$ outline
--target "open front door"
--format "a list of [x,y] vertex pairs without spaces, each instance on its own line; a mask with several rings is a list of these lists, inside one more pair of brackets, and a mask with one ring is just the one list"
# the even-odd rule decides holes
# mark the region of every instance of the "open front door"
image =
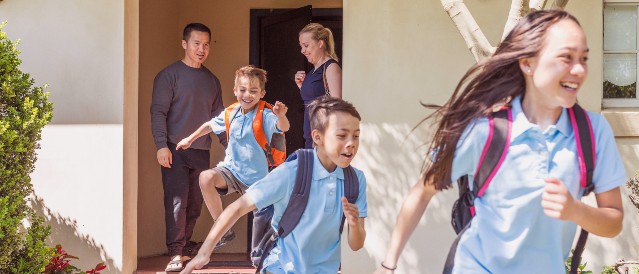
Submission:
[[260,17],[259,38],[259,62],[254,64],[268,71],[268,81],[266,85],[266,94],[264,98],[269,104],[279,100],[288,106],[287,118],[290,122],[290,129],[286,134],[287,155],[304,146],[303,133],[303,119],[304,107],[299,90],[294,81],[295,71],[306,70],[306,59],[300,52],[300,48],[298,40],[298,33],[304,26],[311,22],[311,5],[279,14]]

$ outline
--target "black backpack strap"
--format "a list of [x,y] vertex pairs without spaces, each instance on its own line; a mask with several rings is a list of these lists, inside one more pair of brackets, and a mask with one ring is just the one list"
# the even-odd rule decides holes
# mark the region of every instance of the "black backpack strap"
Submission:
[[[354,204],[357,200],[359,195],[359,181],[356,174],[355,170],[349,165],[349,166],[343,169],[344,177],[344,190],[345,196],[349,202]],[[345,216],[343,213],[342,219],[339,230],[340,234],[342,233],[345,221]]]
[[[568,109],[568,111],[573,129],[577,145],[581,179],[581,185],[584,189],[584,193],[583,196],[587,196],[594,188],[592,181],[595,164],[595,146],[593,130],[587,112],[576,103],[572,108]],[[585,248],[585,244],[589,233],[582,228],[575,248],[572,256],[570,273],[574,274],[578,273],[580,263],[582,254]]]
[[278,236],[273,229],[269,225],[269,228],[259,244],[263,248],[259,251],[262,253],[255,255],[258,256],[259,254],[259,260],[257,264],[255,274],[261,273],[265,259],[267,258],[271,251],[275,246],[277,242]]
[[481,156],[479,165],[476,171],[473,182],[474,186],[473,191],[476,197],[481,197],[484,193],[490,183],[504,160],[508,151],[510,140],[512,124],[512,111],[509,109],[502,109],[489,117],[489,121],[491,129],[488,137],[487,146],[485,146]]
[[279,223],[278,232],[279,237],[286,237],[296,226],[299,222],[306,208],[309,197],[311,187],[313,167],[313,149],[300,149],[295,152],[298,162],[298,167],[294,186],[287,206]]

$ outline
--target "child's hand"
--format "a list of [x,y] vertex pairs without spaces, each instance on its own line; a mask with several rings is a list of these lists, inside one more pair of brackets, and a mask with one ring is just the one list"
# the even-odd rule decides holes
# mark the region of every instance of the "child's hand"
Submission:
[[575,213],[576,201],[572,196],[563,182],[556,178],[545,178],[546,186],[542,195],[542,200],[541,204],[544,210],[544,213],[549,217],[561,220],[571,220]]
[[176,150],[183,149],[187,149],[191,146],[192,142],[193,141],[190,141],[188,137],[183,139],[176,145]]
[[198,255],[190,261],[180,273],[181,274],[189,274],[193,272],[194,270],[203,268],[205,265],[209,263],[210,259],[210,257],[198,253]]
[[356,226],[359,222],[359,211],[357,205],[347,202],[349,201],[345,198],[347,197],[342,197],[342,202],[343,206],[344,214],[348,222],[349,226]]
[[279,101],[276,101],[275,105],[273,107],[273,113],[279,117],[285,116],[286,113],[288,108],[287,107],[285,104]]

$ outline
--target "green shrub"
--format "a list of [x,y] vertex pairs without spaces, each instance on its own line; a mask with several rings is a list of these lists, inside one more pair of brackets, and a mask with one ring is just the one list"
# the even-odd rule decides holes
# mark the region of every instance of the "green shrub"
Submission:
[[28,206],[27,201],[32,192],[30,175],[33,170],[36,159],[35,149],[39,148],[38,142],[41,138],[41,129],[52,119],[52,104],[47,101],[48,94],[44,92],[44,87],[34,87],[34,80],[27,74],[20,71],[18,67],[21,63],[17,46],[19,42],[12,42],[2,30],[5,22],[0,25],[0,273],[41,273],[54,252],[44,243],[50,232],[50,228],[44,224],[44,220],[40,217],[36,216],[33,210]]

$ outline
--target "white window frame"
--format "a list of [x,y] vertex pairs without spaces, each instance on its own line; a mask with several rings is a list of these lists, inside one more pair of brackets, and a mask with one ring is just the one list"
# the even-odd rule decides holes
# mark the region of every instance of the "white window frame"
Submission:
[[[625,53],[630,54],[635,54],[638,68],[637,73],[636,94],[634,99],[630,98],[603,98],[603,82],[601,83],[602,91],[601,89],[602,102],[603,108],[634,108],[639,107],[639,20],[638,18],[637,27],[637,44],[635,50],[621,51],[609,51],[603,50],[602,61],[605,54]],[[639,0],[604,0],[604,7],[611,5],[618,5],[627,6],[636,5],[638,16],[639,14]],[[602,65],[602,74],[604,69]]]

